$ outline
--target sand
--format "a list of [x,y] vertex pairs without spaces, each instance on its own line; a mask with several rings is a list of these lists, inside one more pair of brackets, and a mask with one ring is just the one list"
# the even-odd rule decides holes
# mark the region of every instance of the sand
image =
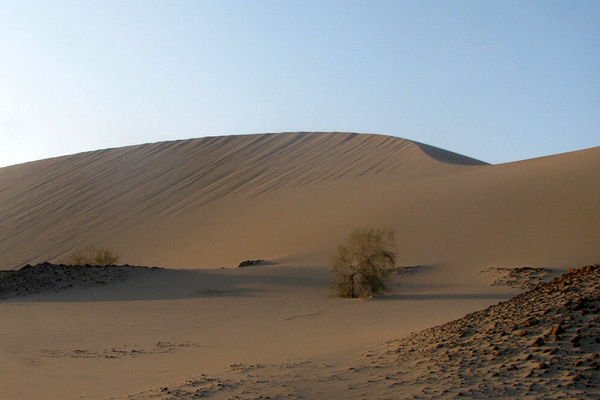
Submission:
[[364,353],[349,363],[338,365],[310,360],[272,364],[234,364],[220,376],[203,375],[190,378],[183,383],[156,388],[130,396],[129,399],[192,399],[206,397],[218,399],[233,398],[251,399],[256,398],[376,398],[380,399],[419,398],[435,399],[448,398],[480,399],[484,398],[555,399],[596,399],[600,394],[600,297],[600,264],[571,272],[522,295],[451,322],[416,333],[402,339],[390,341],[375,349]]
[[[358,357],[416,331],[446,322],[518,294],[523,289],[491,285],[497,277],[480,271],[519,266],[546,267],[556,274],[571,266],[592,264],[599,260],[600,148],[499,165],[491,165],[400,138],[342,133],[293,133],[192,139],[97,151],[0,168],[0,268],[9,269],[45,261],[60,262],[77,246],[111,246],[123,255],[123,263],[168,268],[100,286],[76,287],[8,299],[0,302],[0,398],[15,398],[123,398],[164,386],[177,389],[188,378],[202,376],[236,380],[227,374],[248,370],[273,371],[256,365],[290,365],[287,381],[294,381],[300,398],[312,398],[318,385],[329,387],[334,377],[324,379],[332,368],[351,368]],[[386,226],[396,230],[399,266],[421,265],[415,273],[398,275],[388,296],[366,301],[332,298],[328,287],[331,275],[327,258],[355,227]],[[246,259],[265,259],[266,265],[233,268]],[[362,380],[360,390],[369,398],[370,385]],[[401,393],[421,393],[419,386]],[[329,391],[329,398],[345,398]]]

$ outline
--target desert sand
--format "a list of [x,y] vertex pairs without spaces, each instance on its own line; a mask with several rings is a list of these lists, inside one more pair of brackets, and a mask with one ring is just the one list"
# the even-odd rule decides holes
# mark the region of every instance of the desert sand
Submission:
[[310,360],[277,364],[232,364],[229,370],[220,377],[201,375],[174,386],[157,388],[134,395],[129,399],[191,399],[204,397],[221,398],[375,398],[384,399],[407,398],[466,398],[473,399],[492,398],[547,399],[596,398],[600,392],[600,345],[599,314],[600,264],[575,270],[514,298],[442,325],[431,328],[398,340],[389,341],[380,347],[362,354],[348,366],[341,367],[324,362],[317,363]]
[[[62,262],[74,248],[87,245],[111,247],[123,255],[121,262],[163,269],[137,271],[126,279],[99,285],[76,285],[60,290],[47,290],[0,300],[0,397],[10,399],[198,398],[202,397],[279,398],[363,398],[452,397],[461,390],[439,389],[424,377],[432,368],[429,353],[408,360],[387,353],[412,333],[459,318],[521,293],[524,288],[492,284],[499,279],[489,268],[548,267],[548,280],[572,267],[594,264],[600,260],[600,147],[495,166],[415,142],[394,137],[346,133],[289,133],[191,139],[96,151],[0,168],[0,269],[8,270],[45,261]],[[420,265],[410,274],[396,274],[389,294],[365,301],[333,298],[328,288],[331,275],[328,257],[353,229],[363,226],[388,227],[396,231],[399,266]],[[380,383],[393,369],[398,375],[411,369],[414,379],[397,379],[397,389]],[[464,396],[477,397],[476,384],[480,377],[465,383]],[[266,264],[235,269],[243,259],[265,259]],[[528,395],[547,398],[549,393],[533,387]],[[580,388],[585,393],[597,398],[598,388]],[[506,398],[512,395],[485,388],[485,392]]]

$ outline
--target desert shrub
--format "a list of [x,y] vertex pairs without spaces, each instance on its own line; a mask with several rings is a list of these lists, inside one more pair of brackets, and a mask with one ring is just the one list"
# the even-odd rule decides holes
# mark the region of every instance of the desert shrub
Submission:
[[390,230],[363,228],[353,232],[345,244],[339,246],[336,253],[331,258],[334,273],[334,277],[331,286],[337,296],[353,298],[357,297],[365,298],[380,294],[386,290],[390,275],[395,265],[394,232]]
[[115,265],[121,257],[115,253],[111,249],[104,247],[106,248],[98,248],[95,254],[94,260],[97,265]]
[[89,264],[92,258],[91,256],[93,249],[90,247],[82,247],[72,251],[66,260],[65,264],[72,265],[82,265]]
[[119,260],[121,256],[108,247],[96,248],[89,246],[85,246],[72,251],[68,258],[67,265],[98,265],[102,266],[109,265],[115,265]]

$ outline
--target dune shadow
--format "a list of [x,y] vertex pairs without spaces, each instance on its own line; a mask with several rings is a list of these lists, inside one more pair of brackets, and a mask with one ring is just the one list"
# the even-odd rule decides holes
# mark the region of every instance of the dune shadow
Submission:
[[306,268],[278,266],[273,268],[274,262],[264,265],[239,268],[212,270],[172,269],[157,268],[133,272],[125,279],[100,285],[76,285],[58,290],[45,290],[20,296],[15,296],[2,300],[2,303],[64,302],[99,302],[122,301],[164,300],[203,298],[235,298],[259,296],[268,292],[280,290],[287,290],[286,287],[295,288],[318,288],[327,287],[329,283],[328,273],[316,270],[307,272]]
[[414,142],[422,151],[432,158],[440,162],[446,163],[448,164],[463,165],[467,166],[468,165],[474,166],[489,165],[488,163],[456,153],[418,142]]
[[191,293],[185,297],[194,298],[202,298],[225,297],[250,297],[256,295],[267,292],[264,290],[250,288],[246,288],[226,289],[228,290],[220,289],[205,288],[197,290]]

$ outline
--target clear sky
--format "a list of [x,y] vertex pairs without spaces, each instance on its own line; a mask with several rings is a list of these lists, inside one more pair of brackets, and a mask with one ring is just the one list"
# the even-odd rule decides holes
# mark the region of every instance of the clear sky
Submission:
[[494,163],[524,159],[600,145],[600,1],[481,1],[308,1],[172,1],[82,1],[51,1],[3,0],[0,9],[0,166],[82,151],[165,140],[218,135],[291,131],[345,131],[388,134],[412,139]]

